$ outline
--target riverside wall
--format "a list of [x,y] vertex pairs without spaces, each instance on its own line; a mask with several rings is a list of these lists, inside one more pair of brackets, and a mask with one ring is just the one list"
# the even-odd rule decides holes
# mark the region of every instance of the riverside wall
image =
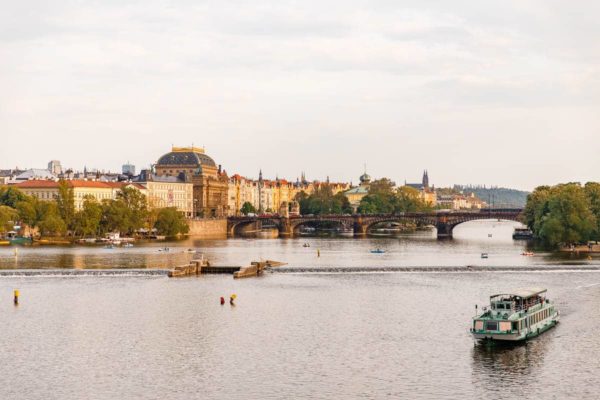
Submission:
[[211,218],[209,219],[198,219],[188,220],[189,232],[190,237],[213,239],[214,238],[227,238],[227,218]]

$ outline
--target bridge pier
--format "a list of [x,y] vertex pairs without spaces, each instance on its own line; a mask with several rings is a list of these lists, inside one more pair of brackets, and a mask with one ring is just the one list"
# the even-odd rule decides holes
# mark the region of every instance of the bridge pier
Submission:
[[452,239],[453,235],[453,230],[454,226],[450,224],[442,222],[436,224],[437,234],[437,239],[440,240],[448,239]]

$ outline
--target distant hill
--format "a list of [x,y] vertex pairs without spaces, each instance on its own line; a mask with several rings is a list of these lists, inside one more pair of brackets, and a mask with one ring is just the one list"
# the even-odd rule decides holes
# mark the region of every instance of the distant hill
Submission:
[[497,208],[521,208],[525,206],[529,192],[507,188],[463,185],[455,185],[453,189],[464,192],[472,192],[482,200]]

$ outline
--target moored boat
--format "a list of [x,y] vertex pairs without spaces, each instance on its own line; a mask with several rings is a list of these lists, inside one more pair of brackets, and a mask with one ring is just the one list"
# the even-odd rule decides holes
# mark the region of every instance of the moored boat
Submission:
[[511,293],[496,294],[490,297],[490,305],[484,308],[482,313],[473,318],[472,325],[470,331],[475,339],[482,340],[505,341],[515,342],[529,339],[537,336],[555,326],[559,321],[559,312],[553,303],[546,298],[547,289],[541,288],[525,288],[516,290]]

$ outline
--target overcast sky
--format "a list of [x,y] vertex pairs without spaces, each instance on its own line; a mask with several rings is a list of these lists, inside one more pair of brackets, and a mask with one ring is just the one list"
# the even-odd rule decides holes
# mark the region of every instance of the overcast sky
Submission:
[[120,170],[120,165],[129,160],[139,168],[153,163],[173,145],[204,145],[208,153],[229,172],[254,177],[262,167],[265,176],[295,179],[303,169],[309,179],[357,180],[365,163],[372,177],[388,176],[399,182],[420,180],[423,169],[428,168],[431,182],[439,186],[457,183],[481,183],[529,189],[541,184],[600,179],[600,1],[427,1],[421,0],[257,1],[48,1],[4,1],[0,15],[0,168],[45,167],[49,159],[59,159],[65,167]]

